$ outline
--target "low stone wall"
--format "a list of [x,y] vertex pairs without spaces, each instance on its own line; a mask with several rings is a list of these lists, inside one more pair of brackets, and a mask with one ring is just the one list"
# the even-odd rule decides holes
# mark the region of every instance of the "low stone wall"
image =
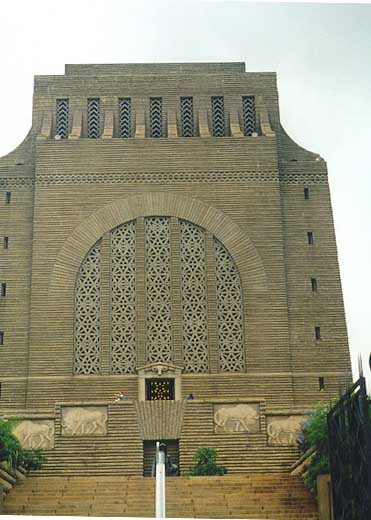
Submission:
[[307,467],[309,463],[314,456],[316,452],[314,447],[313,447],[309,449],[303,454],[301,456],[290,468],[290,474],[294,476],[300,476],[305,477],[307,472]]
[[319,513],[320,520],[333,520],[333,506],[332,497],[331,478],[329,474],[322,475],[317,475],[317,497]]
[[3,504],[5,496],[19,480],[24,480],[26,477],[26,471],[22,468],[14,469],[9,466],[6,462],[0,462],[0,514],[2,514],[4,510]]

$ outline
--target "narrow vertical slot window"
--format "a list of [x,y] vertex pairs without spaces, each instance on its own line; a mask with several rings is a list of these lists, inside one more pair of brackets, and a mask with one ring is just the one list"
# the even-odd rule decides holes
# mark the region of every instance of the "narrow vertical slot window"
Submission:
[[319,377],[318,380],[319,387],[319,391],[324,391],[325,389],[325,381],[324,377]]
[[316,326],[314,327],[315,331],[315,339],[317,340],[321,340],[321,331],[320,326]]
[[131,103],[131,98],[120,98],[118,102],[119,104],[119,138],[130,138],[132,135],[131,127],[132,127]]
[[193,103],[193,97],[180,97],[181,121],[181,133],[182,137],[194,137],[194,126]]
[[6,283],[1,283],[0,286],[0,295],[1,297],[5,297],[6,295],[6,289],[7,291]]
[[314,243],[314,238],[313,233],[312,231],[308,231],[307,234],[308,244],[313,245]]
[[243,120],[243,127],[245,136],[252,136],[256,131],[256,123],[255,102],[255,98],[252,96],[245,96],[242,98]]
[[317,279],[315,277],[311,277],[311,284],[312,290],[313,292],[317,291],[318,287],[317,283]]
[[9,237],[7,236],[6,235],[3,239],[3,249],[7,250],[9,247]]
[[56,99],[56,135],[60,136],[61,139],[67,139],[69,132],[69,99]]
[[10,204],[11,200],[11,192],[6,192],[5,197],[5,204]]
[[87,137],[89,138],[98,139],[100,136],[101,116],[100,115],[100,98],[92,98],[88,99],[87,112]]
[[310,192],[309,187],[304,187],[304,198],[305,200],[309,200],[310,196]]
[[162,123],[162,97],[156,97],[154,98],[150,98],[150,138],[160,138],[163,136]]
[[214,137],[225,137],[225,126],[224,103],[224,98],[221,96],[216,96],[211,98],[212,120],[212,132]]
[[0,345],[4,345],[4,332],[2,331],[0,331]]

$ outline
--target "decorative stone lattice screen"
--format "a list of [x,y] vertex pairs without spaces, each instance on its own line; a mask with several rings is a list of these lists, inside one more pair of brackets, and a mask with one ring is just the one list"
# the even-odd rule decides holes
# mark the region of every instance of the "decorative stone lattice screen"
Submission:
[[133,221],[123,225],[111,233],[111,268],[110,272],[111,284],[111,369],[112,373],[129,373],[134,371],[136,366],[136,283],[136,269],[135,253],[136,249],[135,232],[135,222]]
[[[156,362],[172,362],[184,366],[185,372],[203,372],[216,371],[229,372],[245,370],[242,297],[240,278],[232,257],[222,243],[205,230],[189,222],[172,217],[151,216],[126,223],[108,233],[89,251],[80,268],[77,278],[75,294],[75,339],[74,370],[76,374],[116,373],[135,373],[136,366]],[[217,354],[210,355],[209,334],[217,338]],[[110,334],[101,335],[102,323],[108,323]],[[109,351],[109,367],[104,363],[105,351]],[[211,366],[211,359],[217,359],[218,366]]]
[[146,284],[146,293],[147,299],[146,303],[147,331],[147,358],[148,362],[168,362],[172,361],[171,307],[171,274],[170,251],[170,219],[165,217],[153,217],[145,219],[145,252]]
[[100,333],[100,307],[101,301],[100,296],[101,252],[100,248],[101,242],[100,240],[90,251],[84,261],[80,268],[76,286],[75,303],[75,372],[78,374],[90,374],[99,373],[101,364]]

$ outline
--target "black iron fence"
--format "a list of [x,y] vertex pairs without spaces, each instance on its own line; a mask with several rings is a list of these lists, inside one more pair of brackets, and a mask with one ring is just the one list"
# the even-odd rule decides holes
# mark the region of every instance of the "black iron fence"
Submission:
[[333,506],[334,520],[371,520],[371,436],[370,401],[368,401],[365,380],[362,375],[357,382],[347,389],[334,407],[330,409],[327,419],[328,423],[330,464],[333,498]]

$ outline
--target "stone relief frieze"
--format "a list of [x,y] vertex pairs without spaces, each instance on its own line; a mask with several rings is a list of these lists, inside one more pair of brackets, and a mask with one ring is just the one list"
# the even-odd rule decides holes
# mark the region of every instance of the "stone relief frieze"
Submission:
[[54,446],[54,420],[34,419],[36,420],[23,420],[14,427],[13,432],[20,442],[22,447],[26,449],[52,449]]
[[259,405],[255,404],[223,404],[219,405],[214,405],[214,417],[215,433],[238,433],[242,432],[251,433],[255,433],[260,431],[260,416]]
[[167,172],[122,172],[118,171],[114,173],[76,174],[62,174],[56,173],[52,175],[43,175],[36,178],[35,184],[39,186],[58,185],[79,185],[100,183],[103,184],[121,184],[126,182],[130,183],[139,184],[153,183],[160,184],[166,182],[179,183],[206,182],[228,183],[232,182],[271,183],[279,183],[278,171],[274,170],[233,171],[224,171],[203,171],[187,172],[183,171]]
[[121,184],[125,182],[138,184],[171,182],[175,183],[208,182],[228,183],[233,182],[267,183],[298,184],[327,184],[327,174],[323,172],[314,174],[304,173],[297,174],[291,173],[282,174],[278,179],[278,171],[261,170],[263,171],[218,171],[196,172],[160,172],[156,173],[150,172],[119,172],[111,174],[63,174],[43,175],[35,179],[22,177],[16,178],[5,177],[0,179],[0,185],[2,189],[10,188],[25,189],[33,189],[34,185],[42,186],[57,185],[82,185],[99,183],[104,184]]
[[315,185],[322,184],[327,184],[328,180],[327,175],[324,171],[320,173],[316,173],[312,174],[308,173],[285,173],[280,176],[280,183],[287,185],[293,185],[300,184],[298,185],[307,184]]
[[35,183],[34,178],[24,177],[0,177],[0,189],[16,188],[25,190],[30,191],[34,188]]
[[301,423],[304,416],[292,415],[290,416],[267,416],[267,423],[268,445],[273,446],[292,446],[296,445],[296,437],[301,428]]
[[107,435],[107,428],[108,414],[106,406],[88,406],[84,407],[62,407],[62,435]]

